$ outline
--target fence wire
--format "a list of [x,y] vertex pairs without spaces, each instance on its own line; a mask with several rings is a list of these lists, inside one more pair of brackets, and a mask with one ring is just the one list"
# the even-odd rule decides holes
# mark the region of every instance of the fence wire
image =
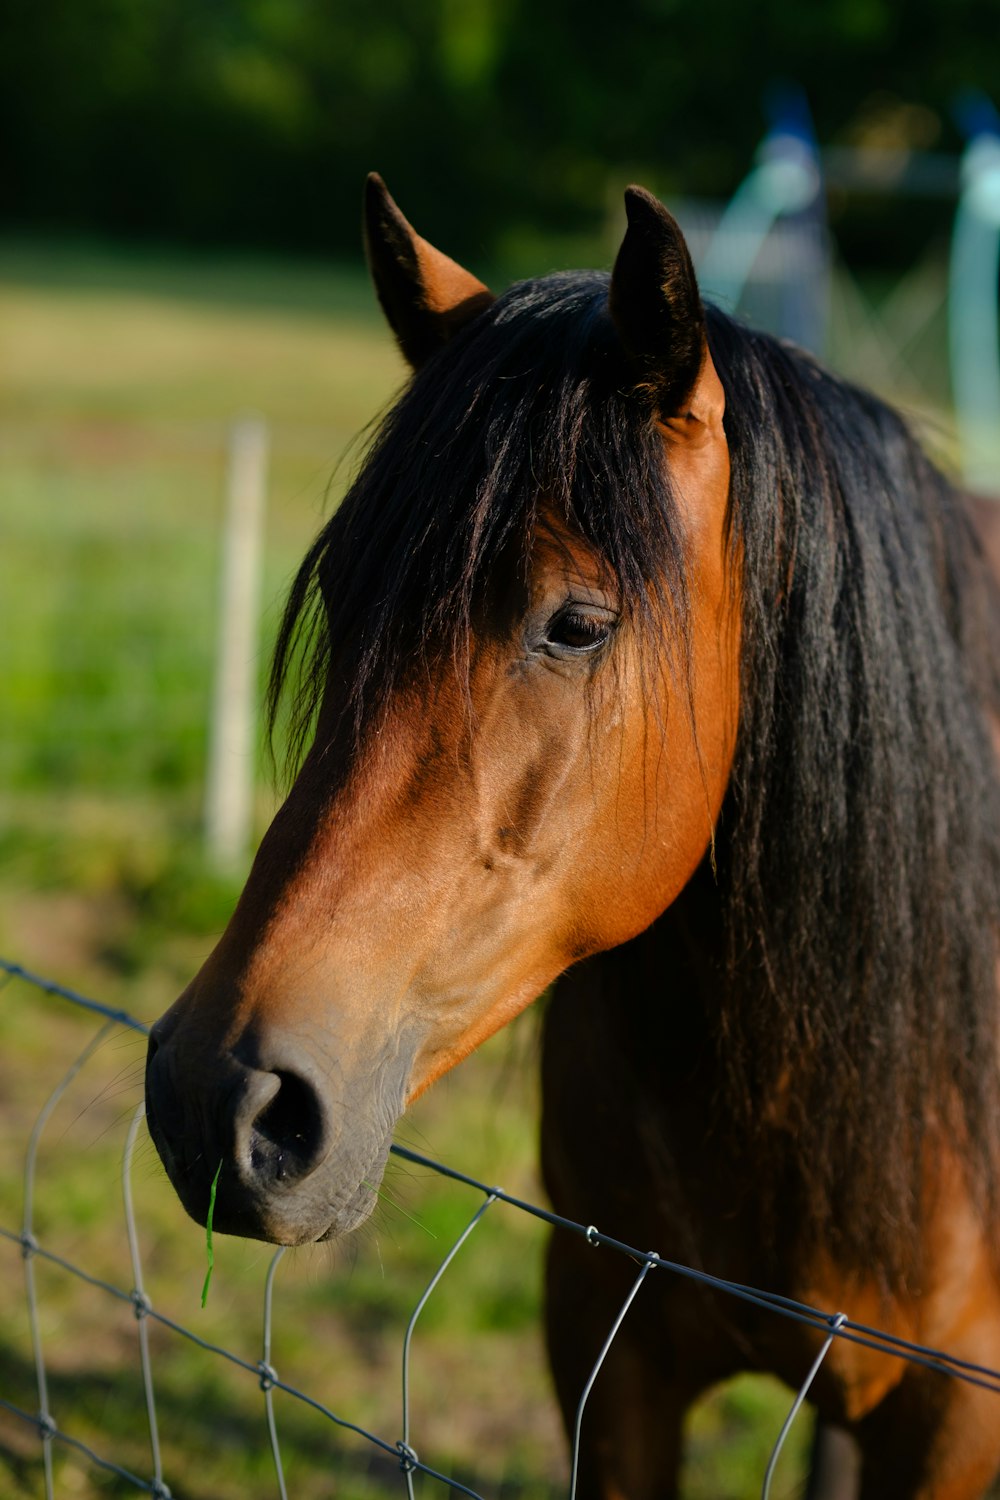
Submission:
[[[584,1238],[589,1245],[626,1256],[639,1268],[587,1379],[576,1411],[570,1460],[569,1500],[574,1500],[579,1476],[581,1436],[588,1397],[623,1322],[651,1272],[679,1276],[816,1330],[823,1341],[777,1436],[762,1482],[762,1500],[768,1500],[773,1474],[787,1434],[834,1340],[842,1339],[1000,1394],[1000,1371],[901,1338],[856,1321],[843,1312],[830,1313],[768,1291],[727,1280],[634,1247],[590,1225],[580,1224],[398,1144],[391,1147],[393,1155],[484,1196],[482,1201],[439,1264],[415,1306],[403,1337],[401,1436],[394,1440],[366,1430],[280,1378],[271,1361],[275,1273],[286,1250],[279,1248],[271,1258],[264,1284],[261,1360],[254,1363],[206,1339],[157,1310],[144,1290],[137,1223],[132,1193],[132,1162],[145,1108],[140,1103],[129,1125],[123,1153],[121,1178],[133,1284],[129,1291],[114,1285],[42,1245],[34,1231],[34,1189],[39,1144],[46,1125],[67,1088],[100,1045],[118,1026],[148,1035],[148,1027],[123,1010],[113,1009],[0,957],[0,989],[15,979],[101,1018],[103,1022],[51,1092],[35,1119],[25,1152],[22,1225],[18,1231],[0,1224],[0,1239],[19,1244],[23,1260],[26,1301],[39,1409],[33,1413],[0,1395],[0,1408],[33,1429],[39,1437],[46,1500],[55,1500],[52,1450],[55,1443],[77,1452],[136,1491],[169,1500],[172,1491],[164,1478],[148,1330],[150,1321],[246,1372],[259,1383],[278,1499],[289,1500],[273,1398],[278,1390],[397,1461],[408,1500],[414,1500],[413,1476],[418,1473],[473,1500],[485,1500],[478,1491],[422,1461],[413,1440],[410,1403],[410,1352],[416,1322],[457,1255],[494,1205],[501,1204]],[[34,1265],[44,1262],[132,1307],[136,1322],[151,1458],[151,1475],[136,1475],[63,1428],[51,1410]]]

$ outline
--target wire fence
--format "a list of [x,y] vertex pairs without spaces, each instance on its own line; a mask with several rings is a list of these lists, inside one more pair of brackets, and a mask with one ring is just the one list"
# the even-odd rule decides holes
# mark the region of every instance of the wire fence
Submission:
[[[133,1159],[145,1111],[140,1103],[128,1126],[122,1160],[122,1187],[132,1279],[131,1289],[115,1285],[42,1244],[35,1230],[35,1187],[39,1147],[45,1127],[73,1080],[109,1035],[122,1028],[146,1035],[149,1028],[125,1011],[112,1008],[0,958],[0,989],[16,981],[94,1015],[99,1028],[75,1057],[35,1117],[24,1155],[22,1220],[19,1229],[0,1224],[0,1238],[20,1247],[38,1407],[33,1413],[0,1393],[0,1409],[34,1430],[40,1441],[45,1500],[55,1500],[53,1452],[56,1445],[71,1449],[136,1492],[172,1500],[162,1456],[149,1331],[154,1324],[241,1370],[259,1386],[278,1500],[290,1500],[273,1397],[278,1390],[339,1428],[358,1436],[396,1464],[408,1500],[414,1500],[414,1475],[421,1475],[448,1490],[483,1500],[481,1493],[453,1475],[444,1474],[420,1458],[411,1420],[411,1346],[417,1322],[454,1260],[486,1216],[501,1206],[578,1235],[594,1248],[626,1257],[635,1264],[636,1275],[597,1357],[578,1403],[572,1437],[569,1500],[575,1500],[580,1468],[581,1435],[591,1391],[615,1339],[649,1275],[673,1275],[756,1306],[815,1330],[821,1344],[777,1435],[762,1481],[762,1500],[768,1500],[776,1465],[789,1431],[834,1340],[838,1338],[1000,1394],[1000,1371],[956,1358],[946,1352],[904,1340],[838,1312],[831,1313],[761,1289],[729,1281],[629,1245],[591,1225],[577,1223],[398,1144],[392,1147],[393,1155],[472,1192],[481,1200],[422,1292],[407,1323],[401,1349],[401,1435],[395,1439],[372,1432],[279,1377],[271,1361],[275,1274],[286,1250],[279,1248],[270,1259],[263,1288],[263,1334],[259,1361],[252,1361],[208,1340],[156,1309],[145,1291],[132,1183]],[[36,1271],[41,1262],[131,1308],[136,1322],[152,1472],[140,1476],[64,1428],[51,1407]]]

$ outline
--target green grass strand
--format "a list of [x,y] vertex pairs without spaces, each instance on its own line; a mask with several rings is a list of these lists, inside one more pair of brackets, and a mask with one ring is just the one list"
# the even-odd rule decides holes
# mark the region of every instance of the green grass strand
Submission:
[[205,1309],[214,1266],[213,1229],[213,1218],[216,1199],[217,1187],[223,1164],[221,1158],[211,1185],[208,1212],[206,1222],[206,1245],[207,1269],[201,1293],[201,1308]]

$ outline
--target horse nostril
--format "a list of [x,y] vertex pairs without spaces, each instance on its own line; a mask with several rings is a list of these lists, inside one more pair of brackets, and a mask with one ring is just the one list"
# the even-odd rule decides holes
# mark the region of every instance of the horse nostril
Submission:
[[327,1140],[323,1107],[312,1085],[295,1073],[276,1069],[268,1078],[268,1097],[256,1114],[251,1114],[248,1143],[250,1168],[255,1177],[280,1181],[290,1181],[307,1175],[318,1166],[326,1154]]

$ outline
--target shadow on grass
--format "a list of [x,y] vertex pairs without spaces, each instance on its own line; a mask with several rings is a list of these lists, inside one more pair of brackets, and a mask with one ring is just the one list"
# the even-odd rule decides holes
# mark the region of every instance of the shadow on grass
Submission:
[[[263,1402],[224,1388],[224,1381],[211,1378],[192,1381],[163,1359],[153,1375],[165,1482],[175,1500],[254,1500],[278,1493],[267,1436]],[[331,1480],[336,1479],[338,1500],[378,1500],[403,1493],[399,1462],[360,1439],[339,1431],[326,1419],[278,1392],[276,1403],[277,1426],[288,1490],[298,1500],[317,1500],[330,1494]],[[149,1481],[152,1468],[141,1385],[135,1368],[108,1370],[47,1370],[49,1409],[67,1433],[85,1442],[95,1453]],[[25,1497],[44,1494],[40,1447],[34,1426],[0,1411],[0,1474]],[[564,1491],[547,1480],[455,1468],[451,1477],[472,1489],[505,1500],[556,1500]],[[34,1362],[0,1342],[0,1392],[20,1394],[23,1410],[36,1410]],[[139,1492],[127,1481],[74,1456],[72,1463],[86,1465],[94,1495],[133,1496]],[[418,1489],[429,1499],[460,1493],[452,1487],[418,1475]],[[57,1464],[72,1449],[56,1443]]]

